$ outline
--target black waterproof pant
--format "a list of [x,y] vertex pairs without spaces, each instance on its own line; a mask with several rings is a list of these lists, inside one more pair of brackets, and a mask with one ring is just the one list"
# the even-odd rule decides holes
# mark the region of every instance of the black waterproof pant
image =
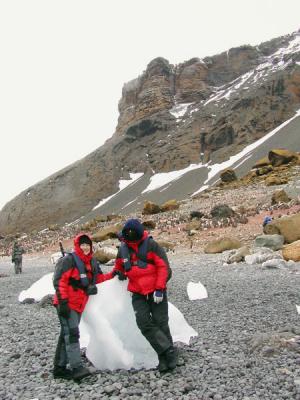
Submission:
[[54,367],[65,367],[69,363],[71,368],[73,369],[81,367],[82,364],[81,359],[79,339],[79,325],[81,317],[81,314],[73,310],[71,310],[69,318],[65,318],[58,315],[61,328],[56,350],[54,362]]
[[132,303],[136,318],[137,325],[141,332],[151,345],[158,355],[160,355],[174,344],[173,342],[169,327],[168,306],[167,295],[165,291],[163,301],[157,305],[153,299],[153,293],[146,296],[135,293],[133,293],[132,299]]

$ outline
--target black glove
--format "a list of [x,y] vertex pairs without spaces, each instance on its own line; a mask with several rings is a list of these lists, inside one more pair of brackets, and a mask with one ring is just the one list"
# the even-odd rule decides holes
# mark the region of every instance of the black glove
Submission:
[[87,295],[96,295],[98,292],[97,286],[95,285],[89,285],[86,290]]
[[127,278],[121,271],[116,269],[116,270],[113,271],[113,276],[118,276],[118,279],[121,281],[123,281],[127,279]]
[[62,300],[58,305],[57,309],[58,311],[59,316],[63,317],[64,318],[69,318],[71,310],[70,309],[68,305],[68,301],[66,300]]

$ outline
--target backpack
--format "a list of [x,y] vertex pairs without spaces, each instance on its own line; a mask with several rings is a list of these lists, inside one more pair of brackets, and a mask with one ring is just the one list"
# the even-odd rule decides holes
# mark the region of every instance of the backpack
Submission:
[[[149,240],[153,240],[152,236],[148,236],[142,243],[140,247],[138,249],[138,253],[136,253],[133,249],[128,247],[126,243],[122,242],[120,249],[121,258],[124,260],[123,263],[125,271],[129,271],[132,267],[132,265],[130,261],[130,253],[135,253],[138,259],[136,264],[141,268],[146,268],[147,264],[150,264],[147,260],[147,252],[149,245]],[[167,281],[171,280],[172,274],[172,270],[169,264],[167,256],[163,248],[161,247],[160,247],[163,253],[162,256],[163,259],[166,263],[168,267],[168,274]]]

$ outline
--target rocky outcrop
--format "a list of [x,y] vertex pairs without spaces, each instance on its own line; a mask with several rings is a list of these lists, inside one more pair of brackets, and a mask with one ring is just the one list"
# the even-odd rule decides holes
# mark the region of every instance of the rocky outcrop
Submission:
[[[271,203],[272,204],[284,203],[288,203],[291,199],[287,194],[285,191],[286,190],[281,189],[276,191],[272,194]],[[285,183],[287,182],[283,182],[283,180],[279,178],[278,179],[280,183],[279,184]]]
[[264,233],[272,235],[277,234],[284,236],[285,243],[291,243],[296,241],[300,239],[300,215],[299,213],[292,216],[287,217],[283,217],[268,224],[264,228]]
[[221,253],[227,250],[231,250],[240,248],[241,246],[242,248],[242,243],[234,238],[226,237],[218,239],[217,239],[208,244],[203,251],[207,254],[212,254]]
[[89,212],[102,200],[117,192],[119,179],[129,179],[129,173],[138,172],[166,172],[186,167],[192,163],[207,162],[221,162],[264,135],[292,116],[300,104],[300,58],[299,33],[294,33],[257,46],[242,46],[214,56],[202,59],[194,58],[178,65],[173,65],[167,60],[161,57],[152,60],[140,76],[124,85],[119,106],[119,118],[115,133],[104,145],[88,156],[26,190],[6,205],[0,212],[0,233],[5,234],[40,229],[50,225],[73,221]]
[[237,178],[236,174],[234,170],[230,168],[228,168],[220,173],[220,177],[221,181],[226,183],[228,182],[232,182],[237,180]]
[[269,248],[275,251],[282,249],[284,242],[284,237],[281,235],[275,234],[273,235],[261,235],[256,237],[255,240],[255,246],[258,247],[264,247]]
[[292,152],[285,149],[274,149],[269,152],[268,159],[269,159],[271,164],[276,167],[282,165],[287,164],[293,161],[297,161],[298,157],[297,153]]

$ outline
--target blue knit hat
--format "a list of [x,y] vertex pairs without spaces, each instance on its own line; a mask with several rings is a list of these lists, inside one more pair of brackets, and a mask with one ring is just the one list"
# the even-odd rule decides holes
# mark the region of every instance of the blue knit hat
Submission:
[[122,230],[122,235],[126,241],[137,241],[141,239],[142,239],[144,232],[144,228],[140,221],[137,219],[130,219],[126,221]]

